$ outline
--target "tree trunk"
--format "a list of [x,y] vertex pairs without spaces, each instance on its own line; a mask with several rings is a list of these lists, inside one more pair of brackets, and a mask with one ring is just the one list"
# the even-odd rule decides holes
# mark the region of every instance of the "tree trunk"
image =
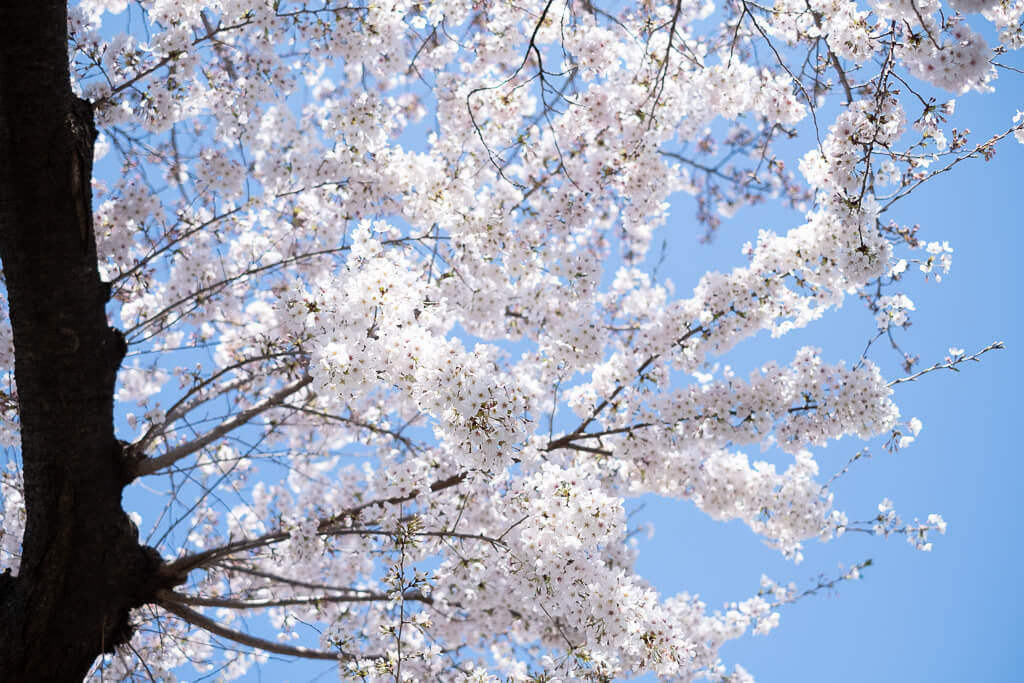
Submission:
[[15,374],[19,399],[27,524],[18,576],[0,576],[0,681],[81,681],[98,655],[125,641],[130,634],[128,611],[151,597],[159,555],[138,543],[137,532],[121,507],[121,492],[128,479],[122,449],[113,432],[113,396],[116,374],[125,352],[124,336],[108,327],[105,309],[108,288],[99,279],[92,223],[90,178],[95,131],[90,105],[71,94],[67,61],[66,7],[61,0],[6,0],[0,3],[0,256],[8,294],[16,357]]

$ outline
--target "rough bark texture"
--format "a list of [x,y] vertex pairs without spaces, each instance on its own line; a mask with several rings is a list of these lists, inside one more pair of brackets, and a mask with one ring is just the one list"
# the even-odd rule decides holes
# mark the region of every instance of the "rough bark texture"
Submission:
[[113,393],[116,374],[125,352],[123,336],[108,327],[105,311],[107,291],[98,274],[91,215],[92,146],[95,135],[91,107],[71,94],[67,64],[66,8],[62,0],[6,0],[0,3],[0,252],[13,327],[28,519],[19,574],[0,578],[0,681],[80,681],[100,652],[109,651],[129,636],[128,610],[152,597],[159,556],[138,542],[136,530],[121,508],[121,495],[126,479],[122,449],[113,432]]

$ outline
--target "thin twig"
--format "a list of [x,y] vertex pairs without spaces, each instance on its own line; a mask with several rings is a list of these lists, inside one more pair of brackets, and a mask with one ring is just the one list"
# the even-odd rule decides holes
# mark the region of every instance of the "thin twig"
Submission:
[[140,461],[136,468],[136,475],[141,476],[153,473],[171,465],[242,426],[254,417],[281,404],[286,398],[299,391],[312,382],[312,376],[305,376],[286,385],[282,388],[249,408],[230,416],[214,428],[197,438],[170,449],[160,456],[146,458]]
[[980,356],[992,350],[1005,349],[1005,344],[1001,341],[996,341],[972,355],[968,356],[961,355],[945,362],[936,363],[911,375],[891,381],[885,386],[890,387],[903,383],[911,382],[926,374],[937,370],[946,369],[959,372],[957,366],[964,362],[969,361],[980,362]]

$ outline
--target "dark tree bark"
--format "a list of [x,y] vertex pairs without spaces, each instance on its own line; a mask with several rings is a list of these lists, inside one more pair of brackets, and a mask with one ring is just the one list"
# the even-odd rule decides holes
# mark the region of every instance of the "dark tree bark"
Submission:
[[71,94],[67,61],[66,6],[62,0],[5,0],[0,3],[0,259],[8,293],[16,357],[15,371],[20,410],[27,524],[18,576],[0,576],[0,681],[80,681],[98,655],[110,651],[129,637],[128,610],[149,601],[156,588],[159,555],[138,543],[137,532],[121,507],[121,493],[131,474],[113,427],[113,396],[116,374],[126,349],[122,335],[108,326],[105,310],[107,288],[99,279],[92,223],[90,178],[95,134],[91,106]]

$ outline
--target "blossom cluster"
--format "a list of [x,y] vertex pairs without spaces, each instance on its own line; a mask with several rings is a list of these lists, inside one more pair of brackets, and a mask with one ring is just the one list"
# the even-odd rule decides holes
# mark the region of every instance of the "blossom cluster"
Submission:
[[[649,493],[691,504],[714,520],[736,520],[796,562],[812,538],[833,539],[852,529],[902,535],[925,551],[942,518],[904,524],[887,505],[867,524],[850,523],[819,474],[837,469],[820,450],[843,436],[910,444],[921,423],[901,417],[883,359],[830,362],[827,350],[804,347],[786,364],[763,358],[745,378],[716,365],[735,348],[814,326],[848,300],[864,299],[872,313],[865,337],[907,327],[917,304],[897,288],[904,277],[940,278],[951,266],[952,246],[889,220],[896,201],[938,173],[928,166],[953,154],[985,155],[1000,138],[969,148],[964,131],[946,127],[956,108],[920,96],[927,88],[987,92],[997,85],[994,55],[1024,46],[1021,0],[828,0],[726,3],[657,1],[626,6],[491,1],[81,0],[69,12],[69,56],[76,94],[93,101],[99,127],[94,220],[101,273],[112,286],[111,322],[123,330],[131,351],[117,390],[120,435],[139,453],[143,486],[173,500],[164,516],[141,510],[140,527],[168,561],[193,557],[190,580],[162,605],[140,608],[131,647],[99,661],[93,679],[128,678],[141,670],[170,681],[188,665],[235,679],[271,653],[301,657],[300,645],[337,661],[340,676],[365,680],[606,680],[653,671],[665,680],[753,680],[720,660],[719,647],[747,632],[768,634],[796,592],[773,585],[714,609],[689,592],[665,597],[638,574],[627,510]],[[658,272],[656,245],[680,222],[671,201],[677,191],[694,195],[706,236],[745,205],[777,200],[799,217],[757,231],[729,270],[706,272],[684,288]],[[15,567],[24,518],[23,486],[16,466],[3,474],[0,564]],[[247,613],[265,613],[274,632],[254,653],[217,647],[202,619],[241,634]],[[8,378],[0,406],[0,444],[17,443],[12,336],[0,320],[0,367]],[[988,46],[978,22],[992,22],[1001,43]],[[696,255],[672,235],[671,259]],[[788,63],[797,54],[822,55],[816,64]],[[1024,117],[1018,112],[1011,131],[1024,141]]]

